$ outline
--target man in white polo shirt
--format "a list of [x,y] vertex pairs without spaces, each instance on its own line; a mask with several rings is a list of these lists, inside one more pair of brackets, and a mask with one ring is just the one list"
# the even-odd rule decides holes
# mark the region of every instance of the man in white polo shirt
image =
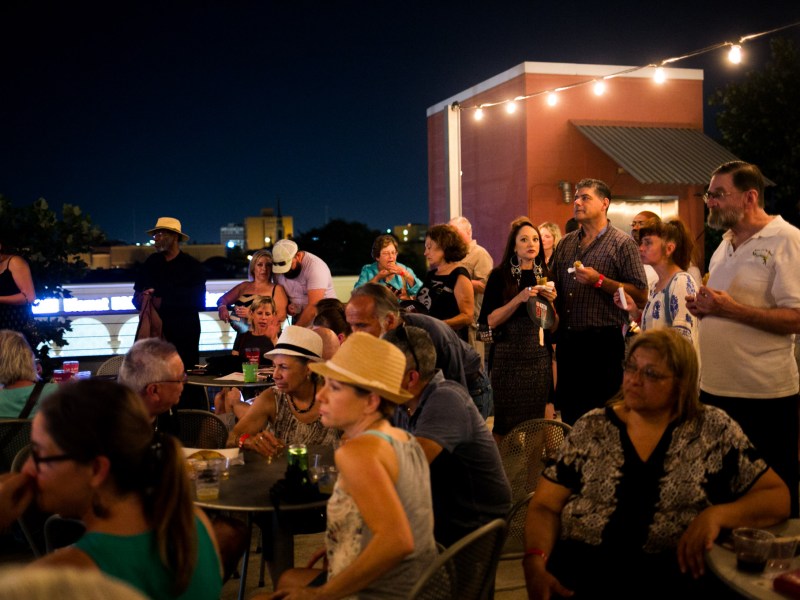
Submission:
[[695,297],[687,297],[687,306],[693,315],[700,317],[701,401],[724,409],[736,420],[767,462],[786,482],[792,496],[792,516],[798,516],[798,371],[793,352],[793,335],[800,331],[800,231],[779,217],[767,214],[764,209],[764,179],[757,166],[740,161],[731,161],[714,170],[705,199],[709,209],[708,225],[726,232],[710,263],[708,284],[700,287]]

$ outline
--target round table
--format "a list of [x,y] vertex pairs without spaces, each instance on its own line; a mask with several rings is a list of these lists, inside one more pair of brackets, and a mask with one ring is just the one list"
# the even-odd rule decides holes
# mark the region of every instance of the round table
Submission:
[[[281,517],[287,512],[324,508],[328,499],[299,504],[281,504],[277,511],[270,498],[270,490],[277,481],[283,478],[287,467],[286,452],[269,463],[266,458],[249,450],[244,452],[244,464],[231,466],[229,479],[221,481],[219,497],[215,500],[194,501],[196,505],[208,509],[242,512],[247,513],[248,537],[241,574],[239,598],[243,600],[245,588],[250,549],[250,534],[252,530],[254,513],[270,512],[272,517],[272,540],[262,540],[263,545],[270,544],[273,559],[270,565],[270,574],[274,588],[281,573],[287,569],[293,567],[294,551],[293,533],[286,519]],[[308,448],[309,458],[314,454],[322,454],[323,464],[333,464],[333,447],[313,445]]]
[[[736,567],[736,556],[731,542],[723,541],[723,545],[716,542],[706,556],[706,562],[710,569],[728,586],[746,598],[772,600],[786,600],[787,596],[781,594],[773,590],[772,581],[778,573],[770,573],[768,569],[765,573],[751,574],[738,571]],[[800,519],[790,519],[780,524],[765,528],[779,537],[800,535]],[[800,558],[794,557],[790,569],[800,568]]]
[[259,375],[259,380],[251,383],[246,383],[242,380],[234,378],[225,378],[229,376],[211,375],[199,375],[187,374],[186,385],[200,386],[206,389],[206,395],[207,407],[210,411],[213,403],[213,397],[209,397],[208,388],[215,388],[236,387],[241,389],[250,388],[254,388],[265,389],[274,386],[274,382],[271,377],[271,370],[269,370],[270,376],[265,376]]

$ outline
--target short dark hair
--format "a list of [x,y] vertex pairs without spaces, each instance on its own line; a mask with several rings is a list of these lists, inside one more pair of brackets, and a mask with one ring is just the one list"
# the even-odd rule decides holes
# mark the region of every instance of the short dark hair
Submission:
[[444,260],[449,263],[459,262],[465,258],[468,252],[468,248],[458,231],[454,226],[447,224],[435,225],[429,229],[426,236],[438,245],[444,254]]
[[576,190],[581,188],[588,187],[593,189],[600,195],[601,199],[606,198],[611,199],[611,192],[609,186],[602,180],[590,178],[584,178],[576,184]]
[[405,325],[384,333],[383,339],[391,343],[400,349],[406,357],[406,370],[413,368],[418,372],[423,380],[429,379],[436,373],[436,350],[428,332],[421,328]]
[[399,242],[392,234],[384,234],[377,237],[374,241],[372,246],[371,255],[373,259],[378,260],[382,249],[390,245],[394,245],[395,250],[399,252]]
[[731,173],[734,186],[740,191],[756,190],[758,194],[758,204],[762,209],[764,206],[764,187],[765,187],[763,175],[758,167],[754,164],[737,160],[724,163],[718,167],[713,171],[712,176]]

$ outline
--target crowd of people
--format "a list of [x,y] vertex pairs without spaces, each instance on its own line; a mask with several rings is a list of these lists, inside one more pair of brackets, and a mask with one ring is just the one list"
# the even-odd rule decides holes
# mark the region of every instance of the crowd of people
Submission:
[[[798,512],[798,371],[792,346],[800,327],[800,278],[792,260],[800,254],[800,230],[764,211],[764,179],[756,165],[735,161],[714,171],[705,197],[710,227],[725,231],[703,282],[696,266],[692,234],[679,218],[639,212],[627,234],[608,220],[611,191],[603,181],[585,178],[575,186],[574,221],[563,236],[557,224],[521,217],[510,223],[503,252],[497,263],[473,238],[471,223],[463,217],[430,227],[424,245],[429,271],[422,277],[397,260],[401,245],[391,234],[378,236],[347,303],[337,300],[326,262],[285,239],[251,256],[250,277],[219,298],[219,318],[236,326],[235,355],[257,347],[261,364],[273,367],[274,386],[249,399],[233,387],[217,394],[213,409],[229,423],[229,443],[271,458],[291,443],[332,445],[339,476],[327,508],[326,570],[292,569],[281,578],[275,598],[403,597],[436,553],[436,542],[447,547],[485,523],[506,516],[513,500],[497,446],[518,424],[558,412],[573,427],[561,449],[548,464],[528,512],[524,566],[530,598],[598,595],[598,581],[609,581],[608,594],[624,596],[654,579],[673,595],[707,589],[703,555],[724,527],[769,525]],[[40,384],[32,352],[22,335],[0,330],[0,415],[34,417],[31,456],[22,472],[0,482],[0,503],[12,518],[35,497],[40,506],[83,520],[88,531],[76,545],[41,560],[100,570],[121,578],[152,597],[215,597],[221,582],[214,527],[188,498],[173,411],[190,405],[184,373],[198,362],[199,313],[205,284],[201,269],[178,246],[187,237],[177,219],[162,217],[152,231],[156,248],[135,283],[136,303],[161,335],[137,341],[125,357],[117,383]],[[141,568],[154,574],[149,582],[103,556],[117,545],[152,544],[159,552],[141,560]],[[14,302],[35,297],[16,265]],[[103,414],[85,415],[86,398],[102,398]],[[626,583],[606,577],[620,562],[626,564]],[[7,269],[22,258],[0,256]]]

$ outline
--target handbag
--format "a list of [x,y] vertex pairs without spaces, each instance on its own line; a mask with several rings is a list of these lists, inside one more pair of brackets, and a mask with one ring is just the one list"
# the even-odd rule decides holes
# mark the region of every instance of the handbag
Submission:
[[476,338],[485,344],[491,344],[498,341],[502,341],[505,336],[505,329],[501,327],[492,329],[487,323],[479,323],[476,333]]

